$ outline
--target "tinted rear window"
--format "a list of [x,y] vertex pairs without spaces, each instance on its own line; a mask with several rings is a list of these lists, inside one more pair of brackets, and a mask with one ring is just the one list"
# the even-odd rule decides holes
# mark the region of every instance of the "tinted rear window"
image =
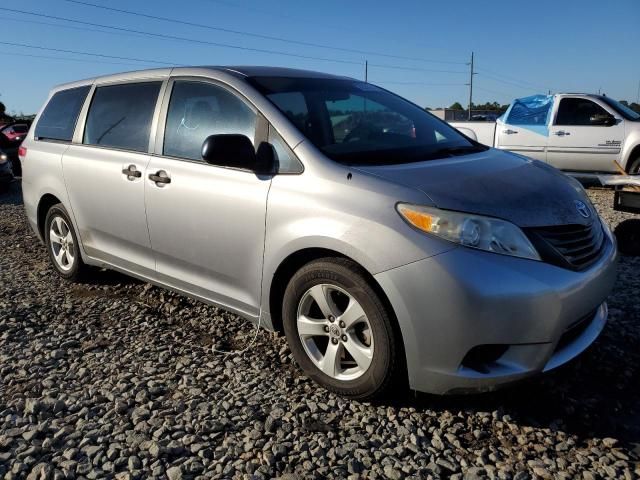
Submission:
[[161,82],[146,82],[144,83],[133,83],[101,87],[97,88],[88,113],[84,136],[84,144],[105,146],[134,151],[144,152],[148,150],[150,131],[154,111],[157,101]]
[[79,114],[88,92],[91,86],[84,86],[82,87],[60,91],[53,95],[53,96],[45,108],[35,128],[35,137],[38,139],[43,139],[63,141],[71,141],[75,127]]

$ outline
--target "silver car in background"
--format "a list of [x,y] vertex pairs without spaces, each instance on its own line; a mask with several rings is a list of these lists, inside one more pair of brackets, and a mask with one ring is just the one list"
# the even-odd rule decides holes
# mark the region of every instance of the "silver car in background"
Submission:
[[141,71],[92,79],[55,87],[21,148],[25,208],[31,225],[47,247],[53,266],[62,277],[76,281],[91,265],[114,269],[228,309],[263,327],[284,333],[297,362],[307,375],[331,391],[355,398],[377,398],[400,386],[438,394],[489,390],[561,365],[585,350],[599,335],[607,320],[606,298],[615,280],[616,243],[578,183],[540,162],[479,145],[415,105],[379,87],[353,79],[290,69],[259,67],[195,67]]

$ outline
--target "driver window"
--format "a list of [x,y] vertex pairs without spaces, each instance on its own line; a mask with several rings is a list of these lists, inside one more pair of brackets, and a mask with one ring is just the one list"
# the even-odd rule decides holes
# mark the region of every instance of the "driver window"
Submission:
[[254,143],[256,119],[256,113],[243,101],[225,89],[208,83],[189,81],[176,81],[173,87],[166,121],[163,151],[164,155],[194,160],[202,161],[201,152],[203,142],[208,136],[216,134],[244,134]]
[[336,144],[369,139],[386,135],[400,136],[409,139],[415,139],[415,130],[413,121],[398,113],[390,110],[386,107],[374,101],[358,95],[349,94],[348,98],[337,100],[329,100],[325,102],[329,117],[333,134],[333,143]]
[[608,116],[608,112],[591,100],[580,98],[563,98],[560,102],[555,124],[569,126],[589,126],[593,125],[592,120],[593,117]]

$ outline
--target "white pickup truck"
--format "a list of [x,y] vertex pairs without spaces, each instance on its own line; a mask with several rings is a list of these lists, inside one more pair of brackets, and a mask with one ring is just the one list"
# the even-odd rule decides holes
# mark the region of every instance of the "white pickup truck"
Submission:
[[621,173],[615,162],[629,174],[640,174],[640,115],[609,97],[589,94],[556,94],[552,95],[537,95],[514,100],[506,112],[495,122],[450,122],[453,126],[466,135],[486,145],[511,151],[543,161],[577,176],[588,176],[599,173]]

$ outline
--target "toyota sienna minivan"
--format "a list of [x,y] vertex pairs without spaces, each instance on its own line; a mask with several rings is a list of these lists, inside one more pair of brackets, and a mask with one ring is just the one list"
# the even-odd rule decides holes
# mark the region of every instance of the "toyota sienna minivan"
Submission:
[[31,225],[45,244],[53,266],[65,279],[76,280],[91,266],[111,268],[228,309],[263,327],[284,333],[295,359],[308,376],[331,391],[354,398],[377,398],[400,385],[437,394],[485,391],[560,366],[585,350],[600,334],[607,320],[606,298],[616,277],[616,243],[579,184],[544,163],[478,144],[409,101],[374,85],[350,78],[298,70],[263,67],[196,67],[160,69],[112,75],[55,87],[20,150],[25,207]]

